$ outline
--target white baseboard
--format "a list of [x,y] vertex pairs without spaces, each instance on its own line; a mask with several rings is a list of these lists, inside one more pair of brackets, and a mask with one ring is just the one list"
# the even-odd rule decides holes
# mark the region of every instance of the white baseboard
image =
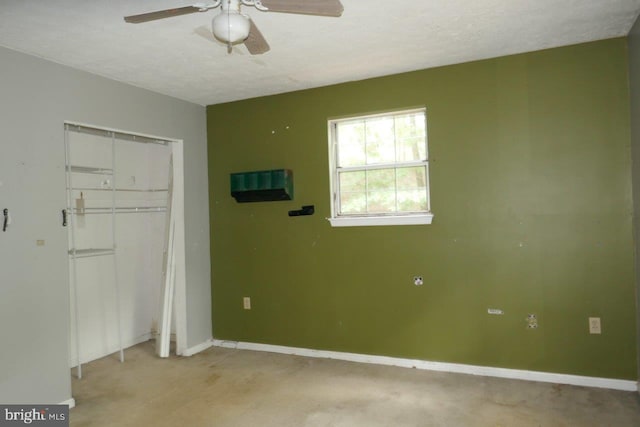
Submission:
[[205,350],[213,346],[214,345],[214,341],[213,339],[209,339],[197,345],[196,345],[186,349],[179,355],[183,356],[188,357]]
[[[214,339],[213,341],[213,345],[219,347],[237,349],[241,342],[220,340]],[[281,348],[285,349],[285,348],[289,349],[289,347],[282,347]],[[284,354],[294,354],[288,352]],[[296,348],[291,347],[292,350]],[[243,343],[246,344],[250,344],[248,343]],[[266,350],[261,350],[264,351],[268,351]]]
[[[119,351],[119,347],[111,347],[107,353],[103,353],[94,351],[88,354],[83,354],[81,358],[83,364],[96,360]],[[153,336],[151,332],[140,335],[141,336],[130,338],[122,343],[124,349],[126,349],[133,346],[150,340]],[[69,366],[71,368],[77,367],[77,356],[74,352],[74,354],[70,355]],[[125,361],[126,359],[126,352],[125,354]]]
[[59,403],[59,404],[64,405],[68,405],[70,409],[75,407],[75,400],[74,398],[70,398],[70,399],[64,401]]
[[428,361],[381,356],[341,352],[317,350],[293,347],[254,343],[218,340],[214,339],[212,345],[220,347],[269,352],[319,358],[324,358],[356,362],[418,369],[512,379],[562,384],[629,391],[638,391],[639,384],[635,381],[543,372],[491,367]]

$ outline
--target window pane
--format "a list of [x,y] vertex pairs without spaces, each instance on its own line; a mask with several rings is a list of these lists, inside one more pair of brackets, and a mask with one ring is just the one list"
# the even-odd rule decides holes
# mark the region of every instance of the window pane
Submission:
[[396,198],[395,173],[395,169],[383,169],[367,171],[367,211],[371,213],[388,213],[396,211]]
[[366,206],[367,202],[366,197],[366,193],[341,193],[341,214],[347,215],[350,214],[363,214],[367,213]]
[[340,199],[341,213],[346,214],[366,213],[366,176],[364,171],[359,171],[355,172],[344,172],[339,174],[340,188]]
[[343,192],[359,192],[364,193],[366,189],[366,175],[365,171],[355,171],[353,172],[342,172],[339,174],[340,182],[340,190]]
[[399,212],[423,212],[427,211],[427,206],[426,191],[415,191],[405,190],[403,191],[398,191],[397,197],[398,199],[398,208]]
[[396,169],[398,210],[402,212],[408,212],[427,211],[427,205],[426,170],[425,166],[416,167],[400,168]]
[[398,212],[416,212],[427,211],[426,167],[422,166],[412,167],[363,171],[343,172],[339,173],[341,214],[391,213]]
[[420,189],[424,190],[426,187],[426,168],[423,166],[415,166],[417,167],[396,168],[397,186],[398,190],[415,190]]
[[350,122],[340,123],[337,125],[338,145],[338,167],[365,165],[366,162],[365,145],[365,126],[362,120],[357,122]]
[[383,117],[367,120],[366,124],[366,164],[390,163],[395,162],[394,117]]
[[417,161],[426,160],[426,152],[425,121],[423,112],[422,113],[409,114],[396,117],[395,122],[396,154],[397,161]]

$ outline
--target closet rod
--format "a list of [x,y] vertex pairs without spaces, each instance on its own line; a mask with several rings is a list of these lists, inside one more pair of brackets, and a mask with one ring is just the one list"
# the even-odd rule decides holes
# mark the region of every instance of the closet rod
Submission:
[[113,140],[143,143],[152,143],[166,146],[173,141],[154,137],[131,133],[94,127],[89,125],[78,124],[67,122],[65,125],[67,130],[79,133],[94,135],[106,138],[110,138]]
[[[121,207],[113,209],[117,213],[144,213],[165,212],[167,208],[163,207]],[[71,209],[72,212],[77,215],[98,214],[107,214],[112,213],[112,209],[107,207],[97,208],[96,206],[92,208],[85,208],[81,210],[74,208]]]
[[[167,192],[169,189],[122,189],[116,188],[115,191],[120,192],[142,192],[144,193],[149,192]],[[75,187],[70,190],[81,191],[113,191],[113,189],[111,188],[84,187],[83,187]]]

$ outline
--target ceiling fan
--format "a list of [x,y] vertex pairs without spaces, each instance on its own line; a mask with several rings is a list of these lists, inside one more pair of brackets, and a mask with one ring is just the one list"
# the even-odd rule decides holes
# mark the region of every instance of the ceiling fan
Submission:
[[344,9],[340,0],[216,0],[212,3],[196,3],[192,5],[173,9],[169,9],[123,17],[127,23],[140,23],[198,12],[204,12],[221,6],[221,12],[212,21],[212,32],[215,37],[227,44],[228,53],[231,53],[233,45],[243,43],[252,55],[261,54],[269,51],[270,47],[253,21],[249,16],[241,13],[241,5],[252,6],[261,11],[268,12],[276,12],[336,17],[341,16]]

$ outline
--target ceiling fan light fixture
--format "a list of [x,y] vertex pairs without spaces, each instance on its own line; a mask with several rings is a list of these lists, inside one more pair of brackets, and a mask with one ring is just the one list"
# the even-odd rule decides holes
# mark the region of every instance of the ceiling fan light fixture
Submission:
[[248,37],[250,29],[250,21],[246,16],[234,11],[224,11],[212,19],[212,31],[214,36],[218,39],[224,42],[237,43],[244,41]]
[[251,55],[258,55],[269,51],[270,47],[253,20],[248,16],[241,13],[241,6],[251,6],[263,12],[274,12],[333,17],[338,17],[342,15],[344,8],[340,0],[210,0],[212,3],[196,3],[190,6],[161,10],[134,15],[124,16],[125,22],[135,24],[199,12],[203,12],[220,7],[221,13],[212,20],[211,29],[213,35],[216,39],[226,44],[228,54],[233,52],[233,45],[243,43]]

